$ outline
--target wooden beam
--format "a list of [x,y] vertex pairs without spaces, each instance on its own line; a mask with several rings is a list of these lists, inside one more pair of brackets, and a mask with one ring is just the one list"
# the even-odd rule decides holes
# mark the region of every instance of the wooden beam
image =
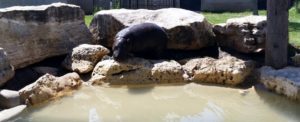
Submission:
[[278,68],[282,68],[286,66],[287,64],[287,58],[288,51],[287,53],[288,41],[288,0],[267,0],[267,36],[266,34],[267,39],[266,43],[265,60],[266,65],[268,65],[278,69]]

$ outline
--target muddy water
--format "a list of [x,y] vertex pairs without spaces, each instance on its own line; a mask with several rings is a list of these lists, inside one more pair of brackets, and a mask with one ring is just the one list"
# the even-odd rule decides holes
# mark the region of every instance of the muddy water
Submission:
[[105,122],[120,122],[118,121],[127,122],[161,122],[197,122],[201,121],[210,122],[230,122],[234,121],[253,122],[300,122],[300,104],[287,100],[283,97],[274,94],[269,92],[253,88],[244,90],[212,86],[206,86],[194,84],[189,84],[181,86],[161,86],[141,88],[128,88],[124,87],[120,88],[109,88],[90,86],[86,86],[72,95],[50,103],[46,105],[29,109],[13,121],[22,122],[76,122],[96,122],[100,121]]

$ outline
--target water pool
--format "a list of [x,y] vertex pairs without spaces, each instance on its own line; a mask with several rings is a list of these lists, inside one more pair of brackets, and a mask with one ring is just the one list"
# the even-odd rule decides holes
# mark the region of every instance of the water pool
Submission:
[[214,86],[206,86],[192,83],[184,85],[162,86],[137,88],[119,87],[118,88],[112,87],[86,86],[83,87],[72,95],[63,98],[46,104],[29,108],[18,117],[13,120],[19,122],[96,122],[100,121],[105,122],[161,122],[197,122],[201,121],[218,122],[231,122],[235,121],[252,122],[257,122],[261,121],[266,122],[270,121],[275,122],[300,122],[300,104],[289,100],[284,97],[271,93],[267,91],[254,88],[246,89],[237,89]]

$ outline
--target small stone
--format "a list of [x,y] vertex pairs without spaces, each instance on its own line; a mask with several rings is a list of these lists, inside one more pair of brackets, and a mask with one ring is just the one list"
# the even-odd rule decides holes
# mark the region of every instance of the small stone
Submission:
[[21,104],[20,96],[18,91],[6,90],[0,90],[0,108],[9,108],[17,106]]

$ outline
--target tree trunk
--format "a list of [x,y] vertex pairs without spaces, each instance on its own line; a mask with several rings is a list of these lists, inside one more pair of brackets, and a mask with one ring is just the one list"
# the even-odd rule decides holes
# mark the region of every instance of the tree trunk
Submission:
[[288,36],[288,0],[267,0],[267,36],[266,34],[267,39],[266,44],[265,61],[266,65],[268,65],[278,69],[278,68],[282,68],[286,66],[287,64],[287,58]]

